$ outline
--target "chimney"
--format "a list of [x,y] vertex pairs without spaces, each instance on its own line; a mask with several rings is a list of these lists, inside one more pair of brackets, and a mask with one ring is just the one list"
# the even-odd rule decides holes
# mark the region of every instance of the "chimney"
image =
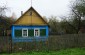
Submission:
[[21,11],[21,15],[23,15],[23,11]]

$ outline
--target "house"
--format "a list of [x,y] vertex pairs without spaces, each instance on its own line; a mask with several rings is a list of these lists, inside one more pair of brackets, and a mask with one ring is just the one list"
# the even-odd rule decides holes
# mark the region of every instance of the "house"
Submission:
[[38,40],[46,40],[48,37],[48,27],[49,29],[48,24],[40,15],[33,7],[30,7],[24,14],[23,13],[19,19],[18,17],[18,21],[17,19],[14,24],[13,24],[11,29],[12,31],[12,40],[15,42],[22,42],[33,41],[33,39]]

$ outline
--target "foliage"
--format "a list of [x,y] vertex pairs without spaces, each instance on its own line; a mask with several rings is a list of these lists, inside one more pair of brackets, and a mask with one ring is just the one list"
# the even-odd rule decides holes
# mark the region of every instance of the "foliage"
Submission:
[[60,25],[61,29],[64,33],[69,34],[75,33],[73,26],[72,27],[70,23],[72,22],[65,20],[67,19],[63,19],[60,23]]
[[0,36],[4,34],[2,33],[8,29],[10,29],[12,24],[14,23],[15,19],[13,19],[9,17],[2,17],[1,15],[0,20],[0,34],[1,32]]
[[[60,22],[59,21],[59,26],[61,27],[59,27],[61,31],[62,31],[67,34],[73,34],[71,33],[75,34],[73,33],[79,33],[79,32],[81,29],[81,27],[84,27],[84,30],[85,28],[84,26],[85,26],[85,1],[83,0],[76,0],[72,2],[70,7],[71,9],[70,15],[67,17],[62,16],[64,17],[60,17],[62,18]],[[59,30],[58,29],[58,31],[59,31]],[[84,31],[84,33],[85,33],[85,32]]]
[[[79,33],[79,32],[83,26],[84,30],[85,28],[85,1],[83,0],[77,0],[73,1],[70,5],[71,11],[70,10],[70,15],[67,17],[60,17],[63,19],[60,21],[59,22],[55,16],[51,16],[49,20],[49,24],[52,31],[52,32],[61,33],[59,34],[63,33],[70,34]],[[68,19],[67,20],[67,18],[68,18]],[[85,34],[85,31],[84,32]],[[83,32],[82,31],[82,33],[83,33]]]
[[71,13],[69,18],[73,20],[73,24],[71,25],[75,26],[77,33],[78,33],[81,27],[84,26],[85,26],[84,22],[85,20],[85,1],[83,0],[75,0],[75,2],[74,0],[72,4],[71,2]]
[[9,9],[7,8],[9,7],[4,6],[0,7],[0,36],[2,36],[6,34],[6,30],[10,29],[11,26],[15,20],[15,19],[10,18],[12,17],[8,17],[7,18],[6,13]]
[[77,15],[81,16],[85,16],[85,1],[83,0],[75,0],[72,4],[72,8],[77,14]]
[[49,18],[49,22],[48,23],[50,27],[50,32],[53,33],[51,32],[58,34],[60,30],[60,27],[58,19],[54,16],[52,16]]
[[85,48],[69,48],[71,49],[67,49],[56,51],[47,51],[37,52],[33,51],[29,52],[28,51],[26,52],[22,52],[9,54],[1,54],[4,55],[85,55]]
[[62,18],[61,21],[58,21],[56,17],[54,16],[53,16],[49,18],[49,22],[48,22],[51,30],[50,30],[52,35],[52,33],[55,34],[70,34],[77,33],[77,28],[75,28],[79,25],[75,23],[79,21],[75,19],[68,19],[67,21],[66,17],[60,17]]
[[10,9],[7,7],[6,8],[6,4],[5,6],[0,6],[0,16],[4,16],[2,17],[6,16],[6,12]]

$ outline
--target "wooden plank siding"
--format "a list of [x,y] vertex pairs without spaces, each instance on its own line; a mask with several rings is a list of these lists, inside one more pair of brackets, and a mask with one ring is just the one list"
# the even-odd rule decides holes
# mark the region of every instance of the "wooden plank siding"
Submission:
[[[23,14],[14,24],[15,25],[48,25],[46,21],[40,16],[41,15],[36,12],[38,11],[36,11],[32,8],[31,8]],[[30,12],[32,12],[32,15],[30,15]]]

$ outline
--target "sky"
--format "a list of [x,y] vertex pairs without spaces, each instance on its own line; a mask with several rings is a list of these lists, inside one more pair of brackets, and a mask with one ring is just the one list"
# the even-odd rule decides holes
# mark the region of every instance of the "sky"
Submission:
[[[55,17],[65,16],[69,14],[69,8],[70,0],[32,0],[32,8],[33,6],[35,10],[42,16],[50,17],[51,16],[57,16]],[[13,12],[14,13],[15,13],[17,18],[19,18],[21,15],[21,11],[23,11],[23,13],[31,7],[31,0],[1,0],[0,2],[0,6],[2,6],[6,5],[6,7],[8,7],[10,11],[9,10],[6,14],[7,16],[11,16]]]

